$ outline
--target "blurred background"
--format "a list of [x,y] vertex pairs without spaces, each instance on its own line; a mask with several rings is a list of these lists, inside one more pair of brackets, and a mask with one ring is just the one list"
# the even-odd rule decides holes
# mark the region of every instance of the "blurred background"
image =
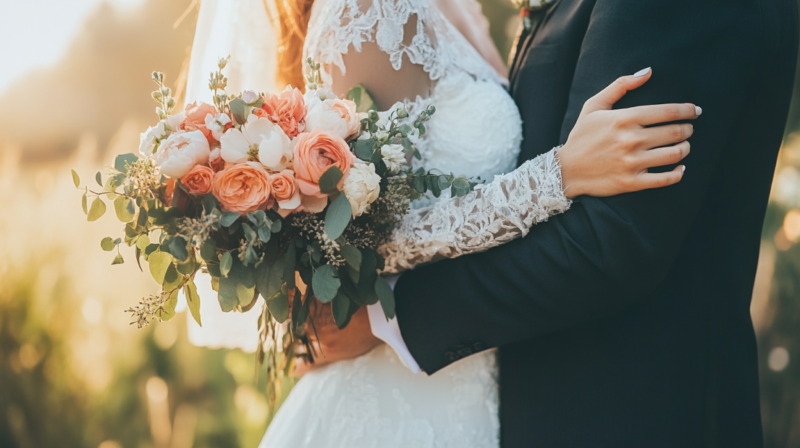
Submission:
[[[235,350],[210,350],[188,344],[184,316],[140,330],[128,325],[129,316],[122,311],[155,288],[148,274],[139,273],[131,251],[123,253],[129,262],[111,267],[112,256],[100,249],[100,238],[120,233],[120,225],[112,216],[87,224],[68,170],[75,168],[86,180],[121,153],[136,152],[139,133],[155,121],[150,71],[165,71],[168,84],[179,91],[187,69],[198,5],[197,0],[28,0],[4,4],[0,22],[0,129],[0,429],[1,447],[39,448],[52,447],[127,448],[256,447],[272,415],[264,393],[264,377],[256,371],[254,355]],[[763,231],[761,256],[751,311],[759,339],[763,421],[767,447],[800,446],[800,94],[800,92],[797,88]],[[519,21],[510,0],[482,0],[495,40],[503,55],[509,52]]]

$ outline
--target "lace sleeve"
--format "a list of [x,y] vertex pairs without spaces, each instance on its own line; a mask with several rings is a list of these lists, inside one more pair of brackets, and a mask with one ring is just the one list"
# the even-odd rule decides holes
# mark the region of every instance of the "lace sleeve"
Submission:
[[392,240],[379,250],[387,263],[383,273],[397,273],[424,263],[486,250],[527,234],[532,226],[569,209],[571,202],[563,195],[560,166],[555,149],[528,161],[512,172],[495,178],[491,183],[478,187],[468,195],[459,198],[442,200],[428,207],[411,211],[394,232]]

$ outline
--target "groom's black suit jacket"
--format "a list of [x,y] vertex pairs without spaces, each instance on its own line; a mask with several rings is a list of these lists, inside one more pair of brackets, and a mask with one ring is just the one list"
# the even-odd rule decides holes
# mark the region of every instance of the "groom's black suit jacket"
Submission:
[[566,141],[584,102],[618,77],[652,65],[654,76],[645,86],[627,95],[616,107],[673,102],[693,102],[703,107],[703,114],[696,122],[684,179],[676,186],[607,198],[582,198],[566,213],[534,227],[526,237],[482,253],[431,264],[404,274],[396,285],[397,313],[403,337],[417,362],[429,374],[477,351],[499,346],[502,440],[503,448],[596,447],[756,447],[762,445],[756,342],[749,312],[763,219],[792,91],[798,42],[796,0],[560,0],[545,14],[535,15],[532,32],[522,34],[512,69],[510,89],[524,120],[524,140],[519,161],[526,161]]

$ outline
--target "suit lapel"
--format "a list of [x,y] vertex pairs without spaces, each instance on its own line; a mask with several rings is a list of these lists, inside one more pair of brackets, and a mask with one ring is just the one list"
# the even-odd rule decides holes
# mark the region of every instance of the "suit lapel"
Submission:
[[512,94],[516,87],[517,74],[521,65],[530,46],[541,26],[557,7],[562,0],[556,0],[551,6],[546,9],[535,12],[530,16],[532,23],[531,29],[527,31],[523,30],[520,34],[515,45],[515,51],[512,63],[510,69],[509,81],[510,91]]

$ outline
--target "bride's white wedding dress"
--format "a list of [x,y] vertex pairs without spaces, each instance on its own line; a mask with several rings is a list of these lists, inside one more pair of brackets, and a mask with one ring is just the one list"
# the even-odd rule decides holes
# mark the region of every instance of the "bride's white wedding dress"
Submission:
[[[419,148],[423,159],[417,164],[493,181],[465,197],[418,204],[395,233],[393,241],[382,249],[388,272],[402,271],[421,263],[487,249],[525,234],[532,225],[570,206],[561,189],[560,169],[553,151],[515,168],[521,140],[521,122],[517,108],[503,86],[504,80],[428,0],[315,0],[304,53],[328,67],[338,66],[344,73],[343,53],[360,50],[364,42],[374,42],[388,55],[395,71],[410,63],[422,66],[434,84],[431,96],[406,102],[413,115],[431,103],[437,108]],[[336,447],[421,448],[425,447],[490,448],[499,447],[498,386],[494,351],[485,351],[457,362],[431,376],[411,373],[388,345],[382,345],[360,358],[335,363],[308,373],[297,384],[276,415],[259,447],[263,448]],[[404,24],[416,19],[416,34],[404,36]]]
[[[452,17],[463,19],[480,13],[476,0],[315,0],[304,53],[326,66],[346,70],[343,55],[375,44],[391,63],[391,70],[402,71],[413,65],[423,68],[431,84],[430,95],[405,101],[412,117],[432,103],[437,109],[419,146],[422,159],[415,164],[491,181],[464,197],[420,201],[395,232],[392,242],[381,249],[386,261],[386,272],[399,272],[423,263],[485,250],[526,234],[531,226],[570,207],[561,189],[560,169],[554,150],[515,168],[521,140],[521,122],[517,108],[502,85],[506,82],[434,5],[447,4]],[[421,448],[426,447],[491,448],[499,447],[498,386],[494,351],[485,351],[456,362],[431,376],[410,371],[387,344],[357,359],[335,363],[311,372],[300,380],[275,416],[261,444],[260,448],[341,447]],[[248,89],[274,91],[275,43],[261,0],[203,0],[187,86],[187,99],[211,102],[205,83],[219,56],[230,54],[234,57],[226,70],[230,92]],[[221,313],[210,300],[202,302],[210,304],[202,309],[203,328],[189,319],[190,340],[197,345],[254,348],[257,313]],[[484,22],[466,28],[473,36],[486,32]],[[214,295],[208,284],[200,294]],[[328,88],[332,78],[323,73]]]

